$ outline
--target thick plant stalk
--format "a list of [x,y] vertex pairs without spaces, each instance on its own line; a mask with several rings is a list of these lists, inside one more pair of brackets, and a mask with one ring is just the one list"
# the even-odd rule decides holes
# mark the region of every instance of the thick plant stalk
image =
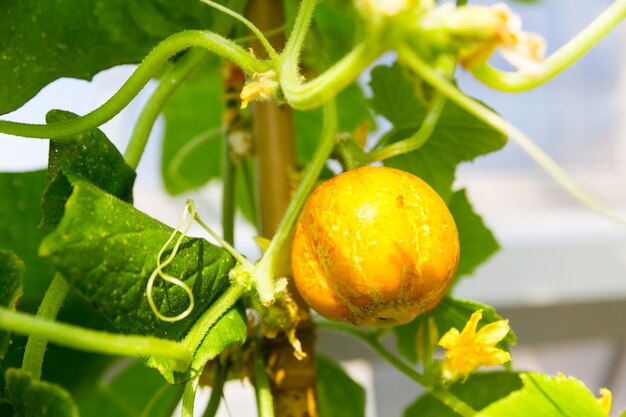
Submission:
[[[295,129],[291,109],[285,105],[280,106],[272,102],[256,102],[253,108],[253,129],[257,162],[258,201],[260,226],[263,236],[269,238],[274,235],[289,204],[291,197],[290,174],[296,167]],[[298,417],[302,416],[317,417],[315,398],[316,374],[314,347],[313,324],[305,321],[297,331],[297,335],[307,356],[305,360],[297,360],[294,355],[294,350],[287,338],[282,336],[265,341],[268,370],[273,397],[276,417]],[[252,0],[248,10],[248,17],[263,33],[284,25],[283,0]],[[284,47],[285,40],[283,34],[279,33],[269,38],[270,43],[279,51]],[[290,290],[298,302],[299,308],[308,312],[308,308],[300,298],[294,285],[290,284]],[[260,43],[252,44],[256,56],[265,56],[265,52]]]

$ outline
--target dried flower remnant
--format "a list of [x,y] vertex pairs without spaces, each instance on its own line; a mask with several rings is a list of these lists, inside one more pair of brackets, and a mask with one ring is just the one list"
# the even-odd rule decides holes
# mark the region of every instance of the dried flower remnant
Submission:
[[521,18],[513,12],[505,4],[497,4],[490,7],[472,6],[500,22],[497,28],[488,39],[472,48],[461,51],[460,62],[465,68],[469,69],[488,60],[495,50],[499,50],[505,60],[515,68],[524,73],[538,75],[544,71],[543,62],[546,49],[545,40],[540,35],[523,31]]
[[273,98],[277,90],[279,85],[275,78],[277,76],[274,70],[261,73],[255,73],[250,81],[247,82],[241,92],[240,97],[242,101],[241,108],[247,108],[249,102],[253,100],[269,100]]

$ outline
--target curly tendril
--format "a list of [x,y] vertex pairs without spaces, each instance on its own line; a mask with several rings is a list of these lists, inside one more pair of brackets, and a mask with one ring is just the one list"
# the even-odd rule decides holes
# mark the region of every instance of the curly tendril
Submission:
[[[193,201],[187,200],[181,221],[177,227],[172,233],[167,241],[162,247],[158,253],[156,258],[157,264],[148,281],[146,288],[146,296],[151,309],[160,320],[168,322],[174,322],[182,320],[191,313],[195,305],[194,296],[190,287],[180,279],[164,273],[163,271],[174,259],[183,240],[186,236],[193,222],[195,215],[195,207]],[[189,304],[186,310],[175,316],[168,316],[161,314],[153,299],[153,286],[158,276],[165,281],[184,290],[189,299]],[[161,259],[164,252],[179,232],[180,234],[169,256],[165,261],[161,262]],[[180,231],[184,225],[182,232]]]

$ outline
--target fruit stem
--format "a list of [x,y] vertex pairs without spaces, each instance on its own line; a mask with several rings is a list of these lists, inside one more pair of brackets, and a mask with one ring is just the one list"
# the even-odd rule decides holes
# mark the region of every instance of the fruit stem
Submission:
[[557,75],[575,62],[595,45],[626,17],[626,0],[616,0],[585,28],[569,41],[546,59],[543,64],[544,72],[539,75],[520,72],[510,72],[499,70],[486,63],[477,66],[470,71],[476,78],[488,86],[500,90],[510,92],[520,92],[534,88],[544,83]]

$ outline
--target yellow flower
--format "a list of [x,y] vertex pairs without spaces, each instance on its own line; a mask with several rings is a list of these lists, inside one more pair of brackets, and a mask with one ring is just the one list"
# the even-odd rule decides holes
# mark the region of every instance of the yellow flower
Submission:
[[482,318],[482,309],[473,313],[462,332],[460,332],[455,328],[450,329],[439,341],[439,345],[447,350],[442,367],[443,378],[447,381],[453,381],[465,377],[481,366],[494,366],[510,361],[510,354],[494,346],[507,335],[510,329],[507,320],[501,320],[487,325],[477,331],[477,324]]
[[242,102],[241,108],[246,108],[249,102],[256,99],[265,100],[272,99],[278,87],[278,83],[275,79],[276,73],[272,70],[262,73],[255,73],[251,81],[248,81],[243,88],[240,95]]
[[610,414],[612,399],[612,394],[610,390],[606,388],[600,388],[599,392],[600,396],[597,400],[604,413],[608,416]]

